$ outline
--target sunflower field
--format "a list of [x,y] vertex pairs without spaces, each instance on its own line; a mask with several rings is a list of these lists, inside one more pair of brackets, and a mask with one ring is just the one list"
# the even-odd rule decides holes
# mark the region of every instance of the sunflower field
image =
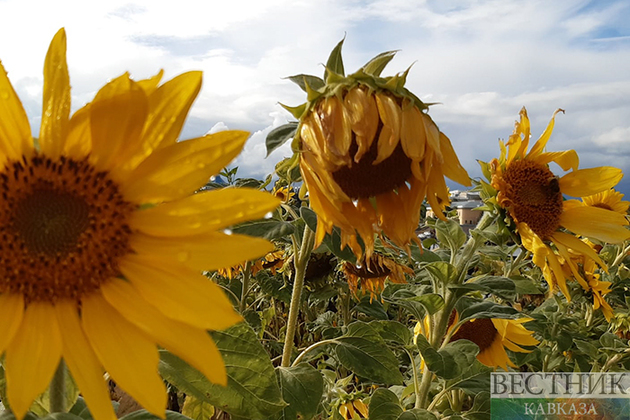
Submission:
[[[497,146],[497,158],[480,163],[483,179],[470,179],[450,141],[430,116],[430,106],[404,87],[408,69],[393,76],[381,76],[395,52],[381,53],[352,74],[345,71],[339,42],[327,60],[323,77],[300,74],[288,78],[305,92],[306,102],[296,106],[282,105],[296,120],[273,130],[267,137],[267,153],[290,141],[294,155],[276,163],[275,172],[263,180],[241,177],[230,163],[241,151],[250,133],[227,130],[188,140],[177,139],[201,85],[201,73],[192,71],[162,82],[162,71],[150,79],[134,80],[127,73],[108,82],[87,105],[70,115],[70,79],[66,62],[66,35],[62,29],[54,37],[44,63],[43,112],[40,132],[34,138],[23,106],[0,63],[0,231],[0,398],[4,409],[0,420],[219,419],[223,420],[490,419],[490,372],[623,372],[630,369],[630,255],[629,204],[615,188],[624,174],[615,167],[580,168],[577,151],[547,151],[558,109],[547,127],[531,128],[525,107]],[[475,220],[462,223],[445,178],[468,188],[479,197]]]

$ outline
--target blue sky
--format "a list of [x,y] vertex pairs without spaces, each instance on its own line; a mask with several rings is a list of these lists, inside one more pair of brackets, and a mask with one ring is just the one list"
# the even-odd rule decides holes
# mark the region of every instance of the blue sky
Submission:
[[[487,161],[498,155],[498,138],[508,138],[522,105],[528,108],[534,137],[539,136],[556,108],[564,108],[567,114],[558,116],[549,150],[577,149],[583,168],[604,165],[615,165],[630,174],[630,7],[629,1],[539,0],[434,0],[318,1],[280,0],[223,2],[182,0],[84,2],[73,0],[40,1],[0,0],[0,58],[24,103],[35,131],[41,118],[42,64],[50,39],[62,25],[68,33],[68,56],[75,109],[89,101],[105,82],[128,70],[136,79],[151,76],[163,67],[167,78],[188,70],[204,70],[204,85],[181,137],[194,137],[224,127],[249,130],[254,134],[236,163],[241,176],[261,177],[271,172],[276,162],[291,153],[287,145],[264,161],[266,132],[290,118],[277,102],[296,105],[304,101],[301,90],[283,77],[301,73],[321,74],[330,49],[345,35],[344,54],[346,69],[352,72],[378,53],[388,50],[400,50],[383,75],[391,75],[412,65],[407,87],[423,100],[440,103],[429,111],[441,130],[450,137],[465,167],[474,178],[480,176],[476,159]],[[621,190],[630,195],[630,175],[625,176]]]

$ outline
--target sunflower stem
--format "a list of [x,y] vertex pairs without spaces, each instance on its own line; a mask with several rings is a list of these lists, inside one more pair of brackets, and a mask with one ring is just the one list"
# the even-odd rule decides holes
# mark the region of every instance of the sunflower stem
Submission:
[[66,411],[65,403],[66,397],[66,386],[65,388],[66,381],[65,364],[62,358],[59,363],[59,364],[51,381],[49,389],[49,407],[50,413],[62,413]]
[[295,274],[292,294],[287,323],[286,335],[283,350],[281,367],[289,367],[291,364],[291,356],[293,349],[298,316],[300,307],[302,291],[308,262],[314,246],[315,233],[306,224],[304,231],[301,245],[298,250],[294,241],[294,260]]

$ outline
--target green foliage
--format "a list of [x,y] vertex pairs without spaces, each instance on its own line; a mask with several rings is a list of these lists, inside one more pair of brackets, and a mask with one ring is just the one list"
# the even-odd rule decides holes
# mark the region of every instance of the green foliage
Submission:
[[175,356],[164,350],[160,351],[160,371],[165,378],[183,392],[222,409],[228,413],[247,418],[264,420],[275,414],[286,405],[282,398],[273,367],[265,351],[253,330],[246,323],[240,323],[226,330],[213,332],[212,337],[220,350],[226,365],[229,386],[225,387],[211,383],[200,373]]

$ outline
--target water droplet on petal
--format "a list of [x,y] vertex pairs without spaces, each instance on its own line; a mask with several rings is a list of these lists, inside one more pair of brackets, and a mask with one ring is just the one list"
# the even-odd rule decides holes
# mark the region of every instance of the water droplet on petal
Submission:
[[265,214],[264,217],[265,219],[269,219],[272,218],[273,214],[272,212],[269,212]]
[[232,235],[233,231],[232,233],[232,230],[228,229],[226,229],[222,232],[227,235]]

